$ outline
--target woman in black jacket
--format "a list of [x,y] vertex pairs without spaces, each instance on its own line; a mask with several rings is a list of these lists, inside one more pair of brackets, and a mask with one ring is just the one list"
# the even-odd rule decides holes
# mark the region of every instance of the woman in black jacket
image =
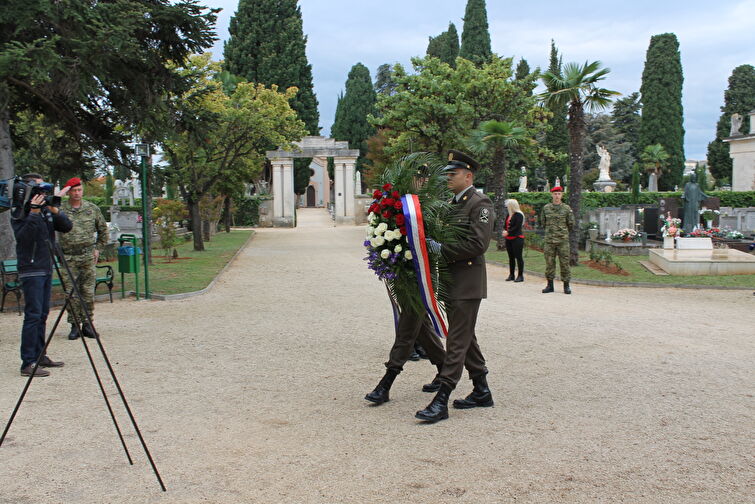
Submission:
[[[505,223],[503,234],[506,240],[506,248],[509,258],[509,264],[510,274],[506,281],[523,282],[524,263],[523,258],[524,239],[523,230],[524,216],[516,199],[508,199],[505,203],[508,213]],[[515,265],[518,266],[519,275],[515,277]]]

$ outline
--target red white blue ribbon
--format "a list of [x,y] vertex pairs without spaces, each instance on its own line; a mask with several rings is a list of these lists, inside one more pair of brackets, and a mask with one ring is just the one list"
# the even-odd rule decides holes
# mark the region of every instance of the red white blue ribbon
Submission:
[[437,337],[443,338],[447,336],[447,327],[440,311],[433,287],[431,270],[425,235],[423,219],[418,195],[407,194],[401,197],[403,213],[405,218],[406,235],[411,250],[421,298],[427,312],[432,322]]

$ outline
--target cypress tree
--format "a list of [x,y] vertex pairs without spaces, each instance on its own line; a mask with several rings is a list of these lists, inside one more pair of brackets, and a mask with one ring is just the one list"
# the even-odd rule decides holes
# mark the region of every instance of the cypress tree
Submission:
[[458,34],[454,24],[449,22],[449,27],[447,31],[443,32],[436,37],[430,37],[427,49],[427,55],[438,58],[442,61],[454,67],[456,58],[459,54],[459,45]]
[[515,72],[515,80],[520,81],[527,77],[530,73],[530,67],[526,59],[521,58],[519,63],[517,65]]
[[359,148],[360,156],[357,166],[361,170],[363,163],[363,157],[367,151],[367,139],[375,134],[375,129],[367,120],[368,115],[374,113],[377,96],[375,92],[368,68],[361,63],[357,63],[350,70],[345,86],[345,94],[339,98],[334,122],[331,131],[331,136],[337,140],[347,140],[351,149]]
[[[546,177],[552,185],[557,177],[562,179],[567,170],[568,164],[569,134],[567,124],[567,106],[555,106],[555,105],[548,108],[554,114],[549,123],[552,129],[546,133],[544,145],[555,153],[564,155],[560,161],[545,161],[545,171]],[[551,39],[551,46],[548,71],[554,75],[561,76],[561,69],[562,63],[555,42]]]
[[724,95],[724,104],[721,108],[722,114],[718,121],[716,131],[716,138],[709,144],[707,157],[709,170],[717,181],[724,178],[731,178],[732,172],[732,160],[729,154],[729,144],[722,142],[723,138],[729,137],[731,132],[730,124],[732,113],[739,113],[743,118],[743,122],[739,132],[747,135],[750,130],[749,119],[749,112],[755,108],[755,68],[751,65],[742,65],[735,68],[728,80],[729,85]]
[[685,159],[683,142],[684,138],[682,98],[683,76],[677,37],[672,32],[651,37],[643,72],[641,88],[642,114],[638,151],[641,152],[648,145],[661,144],[669,155],[667,172],[659,179],[659,189],[664,190],[673,189],[675,185],[681,185]]
[[488,62],[492,55],[485,0],[468,0],[466,7],[464,18],[464,23],[459,54],[460,56],[473,62],[478,65]]
[[319,122],[318,103],[313,90],[312,70],[305,53],[307,38],[303,33],[301,10],[296,0],[240,0],[237,11],[230,21],[230,37],[224,45],[224,66],[226,70],[249,81],[269,85],[275,84],[284,89],[295,85],[300,90],[290,104],[304,123],[309,133],[316,136],[319,132]]

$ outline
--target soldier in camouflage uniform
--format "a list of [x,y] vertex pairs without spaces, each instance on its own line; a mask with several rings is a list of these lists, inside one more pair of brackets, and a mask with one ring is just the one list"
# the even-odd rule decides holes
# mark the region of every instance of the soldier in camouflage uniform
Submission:
[[570,254],[569,233],[574,229],[574,218],[571,208],[567,205],[562,203],[563,190],[559,185],[551,189],[552,197],[552,202],[545,205],[542,211],[542,223],[545,229],[544,255],[546,263],[545,275],[547,280],[547,286],[541,291],[546,294],[554,291],[554,282],[556,268],[555,262],[558,255],[561,273],[561,279],[564,284],[564,294],[571,294],[570,284]]
[[[94,310],[94,294],[96,282],[96,266],[100,253],[107,244],[109,237],[107,224],[99,208],[94,204],[83,199],[83,187],[80,178],[71,178],[64,187],[70,187],[68,200],[60,206],[73,223],[73,228],[70,232],[59,237],[61,247],[66,260],[74,277],[78,279],[78,288],[92,319]],[[68,321],[71,325],[71,331],[67,337],[71,340],[79,338],[79,332],[75,322],[74,313],[81,324],[84,335],[92,338],[96,337],[95,330],[88,323],[79,303],[74,299],[68,313]],[[71,288],[71,281],[66,272],[62,270],[67,288]]]

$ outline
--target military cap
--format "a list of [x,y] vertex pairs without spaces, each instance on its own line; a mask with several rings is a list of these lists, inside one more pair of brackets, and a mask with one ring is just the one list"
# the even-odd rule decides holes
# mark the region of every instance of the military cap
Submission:
[[552,192],[563,192],[563,188],[560,186],[555,186],[549,191]]
[[82,183],[81,179],[77,177],[73,177],[68,180],[64,186],[64,188],[66,187],[70,187],[72,188],[81,185]]
[[466,169],[474,173],[480,169],[480,163],[468,155],[458,150],[449,150],[448,155],[448,165],[443,169],[446,171],[458,168]]

